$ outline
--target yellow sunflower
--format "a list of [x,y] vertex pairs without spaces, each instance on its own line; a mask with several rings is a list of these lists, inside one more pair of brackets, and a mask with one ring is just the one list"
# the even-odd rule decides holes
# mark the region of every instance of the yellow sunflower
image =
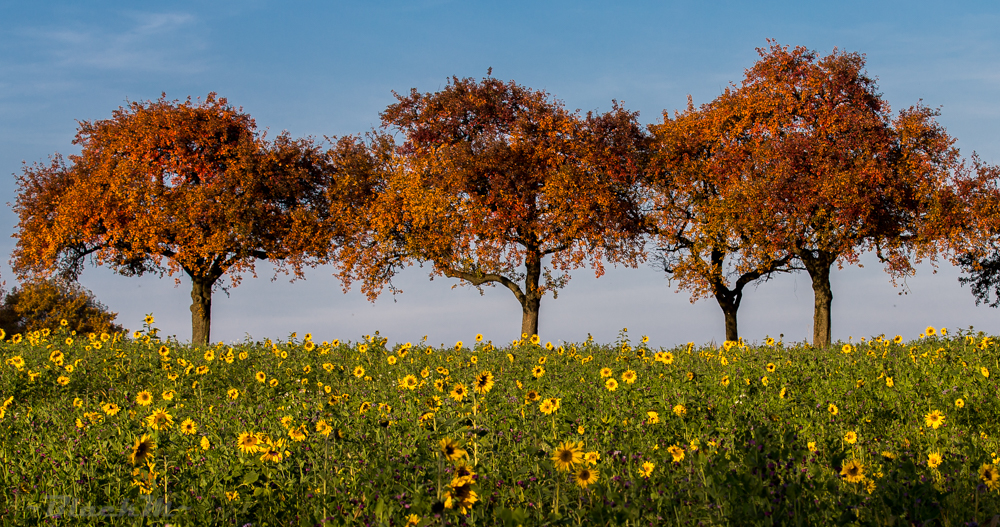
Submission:
[[644,478],[648,479],[654,470],[655,466],[652,462],[644,462],[639,470],[639,475]]
[[613,373],[611,369],[606,367],[605,367],[600,370],[600,374],[602,378],[607,378],[611,377]]
[[152,400],[152,395],[147,391],[140,391],[136,397],[136,401],[139,405],[143,406],[147,406],[151,404]]
[[445,507],[449,509],[458,509],[462,514],[466,514],[468,510],[478,499],[478,494],[472,489],[473,477],[455,477],[449,485],[449,489],[445,496]]
[[605,387],[608,391],[615,392],[618,386],[618,382],[615,379],[611,378],[610,378],[606,380],[605,385]]
[[574,480],[577,485],[582,488],[587,488],[587,486],[596,482],[599,475],[597,470],[585,467],[581,467],[576,472],[574,476]]
[[998,471],[996,466],[991,464],[983,464],[979,471],[980,478],[990,491],[1000,490],[1000,471]]
[[147,425],[154,430],[167,429],[173,424],[173,418],[163,407],[154,411],[151,415],[146,418]]
[[672,445],[666,450],[672,455],[673,462],[678,463],[684,459],[685,453],[684,449],[677,445]]
[[188,418],[181,423],[180,428],[181,432],[186,435],[194,435],[197,431],[197,425],[192,419]]
[[941,454],[937,452],[933,452],[928,455],[927,463],[929,467],[933,469],[938,467],[943,461]]
[[925,416],[925,422],[926,426],[931,428],[936,429],[943,425],[945,418],[944,414],[938,410],[934,410]]
[[237,439],[237,445],[242,453],[252,454],[258,452],[259,448],[259,441],[256,435],[250,432],[242,432]]
[[856,459],[851,459],[844,462],[840,473],[849,483],[859,483],[865,479],[864,468],[860,461]]
[[263,383],[266,381],[266,375],[263,371],[258,371],[255,376],[255,377],[258,382]]
[[455,400],[461,402],[467,394],[467,390],[463,383],[456,383],[449,394],[450,397]]
[[633,384],[636,380],[637,376],[636,372],[630,369],[622,373],[622,380],[629,384]]
[[494,385],[494,376],[491,371],[484,371],[477,375],[474,387],[477,394],[482,395],[490,391]]
[[447,461],[457,461],[462,458],[467,456],[467,451],[460,447],[460,445],[449,437],[439,440],[439,447],[444,456]]
[[131,453],[128,457],[130,462],[134,465],[144,462],[149,455],[156,449],[157,445],[149,436],[144,434],[136,440]]
[[557,469],[564,471],[569,471],[575,465],[581,464],[583,460],[582,444],[578,444],[570,441],[571,442],[563,442],[554,450],[551,458]]

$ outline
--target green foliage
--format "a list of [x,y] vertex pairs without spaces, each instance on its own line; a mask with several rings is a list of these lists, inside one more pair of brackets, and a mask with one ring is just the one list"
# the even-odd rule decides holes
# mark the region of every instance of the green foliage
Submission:
[[9,335],[57,327],[65,320],[69,329],[82,333],[110,333],[123,331],[123,327],[113,322],[118,315],[110,311],[96,299],[92,292],[84,288],[76,282],[50,278],[23,283],[5,296],[0,311],[0,327]]
[[[434,349],[424,343],[389,346],[377,332],[354,342],[313,342],[311,338],[198,347],[158,339],[151,315],[143,332],[74,338],[62,327],[0,343],[0,462],[0,523],[39,523],[61,513],[60,524],[89,525],[103,508],[117,515],[126,501],[137,516],[101,516],[108,525],[158,524],[367,525],[541,525],[861,525],[964,524],[989,520],[1000,507],[1000,477],[984,482],[982,469],[997,466],[1000,352],[995,340],[980,333],[931,331],[910,343],[879,337],[828,349],[778,342],[653,349],[622,332],[616,344],[570,343],[555,347],[522,339],[500,349],[487,340]],[[597,459],[573,461],[571,471],[560,471],[559,455],[574,448]],[[144,439],[156,445],[144,462],[128,460]],[[598,475],[586,486],[578,485],[582,467]],[[945,415],[937,429],[930,425],[933,410]]]

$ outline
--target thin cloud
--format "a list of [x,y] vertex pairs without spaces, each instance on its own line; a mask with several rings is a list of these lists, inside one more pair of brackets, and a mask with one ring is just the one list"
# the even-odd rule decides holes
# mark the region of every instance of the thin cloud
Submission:
[[194,15],[183,13],[135,13],[124,14],[127,21],[123,28],[112,27],[110,23],[96,26],[50,28],[45,26],[16,31],[23,44],[36,49],[34,66],[47,66],[73,70],[92,69],[107,71],[118,71],[193,74],[204,70],[208,67],[198,53],[207,46],[199,31],[201,25]]

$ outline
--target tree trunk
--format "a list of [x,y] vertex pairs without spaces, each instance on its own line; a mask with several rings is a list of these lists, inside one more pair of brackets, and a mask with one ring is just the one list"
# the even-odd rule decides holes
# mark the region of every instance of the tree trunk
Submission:
[[831,308],[833,296],[830,280],[830,273],[832,265],[836,259],[836,255],[817,250],[815,254],[799,255],[811,279],[814,296],[814,314],[813,347],[829,347],[831,343]]
[[192,277],[192,293],[191,291],[192,304],[190,308],[192,315],[192,344],[201,345],[206,345],[210,342],[211,316],[211,304],[212,288],[215,280],[203,278],[196,278]]
[[536,250],[533,251],[529,250],[526,255],[526,272],[524,296],[521,300],[522,308],[522,334],[527,334],[528,338],[538,334],[538,321],[540,304],[541,298],[538,287],[541,274],[541,254]]
[[723,308],[725,320],[726,341],[738,341],[739,337],[738,332],[738,327],[737,314],[738,306],[731,309]]
[[535,295],[530,296],[532,297],[527,297],[522,305],[522,326],[521,328],[522,334],[526,334],[529,338],[533,335],[538,334],[538,324],[540,301],[541,299]]

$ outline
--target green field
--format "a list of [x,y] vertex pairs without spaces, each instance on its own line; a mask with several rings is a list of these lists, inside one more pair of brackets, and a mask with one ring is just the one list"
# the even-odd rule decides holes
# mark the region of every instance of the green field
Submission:
[[998,472],[1000,341],[980,333],[930,328],[916,340],[880,336],[823,349],[772,341],[654,349],[623,330],[615,343],[494,343],[475,335],[451,348],[431,347],[422,341],[388,348],[379,333],[354,341],[314,342],[309,335],[207,348],[160,340],[150,318],[144,329],[131,335],[73,335],[62,329],[10,336],[0,345],[0,457],[0,524],[219,525],[700,525],[888,525],[985,523],[1000,513],[1000,476]]

